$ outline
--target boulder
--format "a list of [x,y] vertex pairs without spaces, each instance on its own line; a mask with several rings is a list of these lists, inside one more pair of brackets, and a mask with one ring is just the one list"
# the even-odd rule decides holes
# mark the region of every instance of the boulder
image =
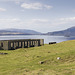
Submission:
[[49,44],[56,44],[56,42],[49,42]]
[[40,61],[39,64],[44,64],[44,61]]

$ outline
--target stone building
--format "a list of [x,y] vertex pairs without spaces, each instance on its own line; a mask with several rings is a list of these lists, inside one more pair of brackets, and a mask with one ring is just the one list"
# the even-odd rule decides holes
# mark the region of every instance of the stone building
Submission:
[[44,39],[21,39],[17,40],[1,40],[0,43],[0,50],[13,50],[19,48],[25,48],[39,46],[44,45]]

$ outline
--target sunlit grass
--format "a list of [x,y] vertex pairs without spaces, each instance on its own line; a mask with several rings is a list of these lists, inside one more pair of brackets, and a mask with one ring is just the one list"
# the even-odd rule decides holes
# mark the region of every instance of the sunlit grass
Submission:
[[[47,44],[43,46],[37,47],[28,48],[24,48],[13,50],[0,50],[0,52],[7,53],[9,54],[4,55],[0,55],[0,75],[75,75],[75,40],[71,40],[73,41],[67,41],[56,44],[51,45],[47,45]],[[41,61],[45,62],[42,64],[40,64],[40,60]],[[57,60],[57,57],[60,57],[60,60]]]

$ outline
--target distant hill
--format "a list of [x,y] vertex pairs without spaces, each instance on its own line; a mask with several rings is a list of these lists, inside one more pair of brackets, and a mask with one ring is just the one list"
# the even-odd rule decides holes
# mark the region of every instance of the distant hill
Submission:
[[68,36],[66,37],[71,36],[75,36],[75,26],[70,28],[69,28],[65,30],[52,32],[48,32],[47,35],[51,35],[62,36]]
[[33,30],[21,29],[2,29],[4,30],[0,30],[0,35],[39,35],[43,33],[41,33]]

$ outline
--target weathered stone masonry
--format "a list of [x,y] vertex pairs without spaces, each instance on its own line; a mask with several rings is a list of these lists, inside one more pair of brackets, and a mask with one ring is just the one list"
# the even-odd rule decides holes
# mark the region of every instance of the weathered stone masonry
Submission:
[[13,50],[19,48],[25,48],[39,46],[44,45],[44,40],[42,39],[21,39],[23,40],[20,39],[18,40],[1,40],[0,43],[0,50]]

